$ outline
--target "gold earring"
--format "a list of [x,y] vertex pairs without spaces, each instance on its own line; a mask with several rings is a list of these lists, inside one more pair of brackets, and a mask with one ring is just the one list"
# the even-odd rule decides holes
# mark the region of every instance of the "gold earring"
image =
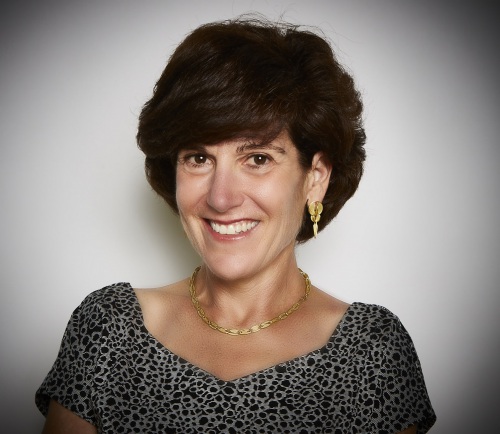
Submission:
[[323,206],[321,202],[317,201],[313,201],[315,202],[310,203],[308,207],[308,210],[311,216],[311,220],[313,223],[314,238],[318,237],[317,236],[318,228],[318,223],[321,217],[322,216],[320,216],[323,210]]

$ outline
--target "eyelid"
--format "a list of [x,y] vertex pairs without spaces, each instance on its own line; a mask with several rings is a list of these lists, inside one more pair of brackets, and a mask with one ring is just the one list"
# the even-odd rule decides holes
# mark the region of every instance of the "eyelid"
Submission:
[[178,159],[181,160],[185,160],[193,156],[200,155],[207,156],[205,157],[210,158],[209,154],[205,149],[201,148],[192,148],[188,149],[184,149],[178,152]]
[[248,154],[247,158],[252,158],[257,156],[261,156],[265,157],[269,159],[272,159],[272,157],[268,154],[264,152],[254,152],[250,154]]
[[[212,167],[214,163],[213,158],[205,152],[195,151],[191,152],[187,151],[184,155],[179,155],[178,160],[178,164],[183,165],[187,171],[194,171],[204,173]],[[203,156],[205,161],[198,163],[193,159],[198,156]]]
[[258,168],[263,168],[274,162],[274,159],[269,155],[265,153],[261,152],[257,152],[250,154],[246,157],[245,161],[248,161],[258,156],[262,156],[267,160],[262,164],[249,163],[250,167],[255,169]]
[[184,158],[189,155],[198,155],[196,154],[208,155],[208,153],[205,147],[204,146],[200,146],[194,145],[196,146],[192,146],[185,148],[184,148],[178,151],[178,158]]

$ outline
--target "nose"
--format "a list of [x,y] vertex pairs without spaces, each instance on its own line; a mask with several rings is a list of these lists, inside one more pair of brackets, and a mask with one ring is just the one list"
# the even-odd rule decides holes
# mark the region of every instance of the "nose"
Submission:
[[244,195],[242,189],[241,180],[239,180],[235,168],[229,165],[225,167],[218,164],[212,174],[207,195],[207,202],[210,207],[220,213],[226,212],[230,209],[241,205],[243,201]]

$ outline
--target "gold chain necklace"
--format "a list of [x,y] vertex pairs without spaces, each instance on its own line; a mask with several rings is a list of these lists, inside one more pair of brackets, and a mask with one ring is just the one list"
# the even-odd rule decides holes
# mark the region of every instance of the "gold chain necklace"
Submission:
[[234,336],[241,335],[246,335],[257,332],[270,326],[275,323],[285,319],[299,308],[302,303],[307,300],[311,289],[311,283],[307,274],[300,269],[299,270],[305,281],[305,292],[303,296],[286,311],[270,320],[264,321],[249,328],[240,329],[228,328],[223,327],[208,318],[205,312],[201,306],[196,294],[195,281],[196,276],[201,267],[197,267],[194,271],[190,279],[189,285],[189,289],[192,302],[198,314],[205,323],[213,329],[225,334]]

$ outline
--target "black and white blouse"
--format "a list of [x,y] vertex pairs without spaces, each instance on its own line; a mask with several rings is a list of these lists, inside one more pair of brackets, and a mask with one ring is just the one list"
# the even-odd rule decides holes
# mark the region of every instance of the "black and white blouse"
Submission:
[[383,307],[358,303],[351,305],[326,345],[308,354],[232,381],[223,381],[174,354],[157,341],[145,328],[141,310],[134,291],[128,283],[117,283],[90,294],[74,312],[69,322],[55,363],[36,394],[36,404],[43,414],[47,413],[49,401],[53,399],[97,427],[99,433],[113,434],[192,433],[302,433],[369,434],[395,433],[417,423],[419,434],[427,432],[436,420],[427,392],[419,361],[410,337],[396,316]]

